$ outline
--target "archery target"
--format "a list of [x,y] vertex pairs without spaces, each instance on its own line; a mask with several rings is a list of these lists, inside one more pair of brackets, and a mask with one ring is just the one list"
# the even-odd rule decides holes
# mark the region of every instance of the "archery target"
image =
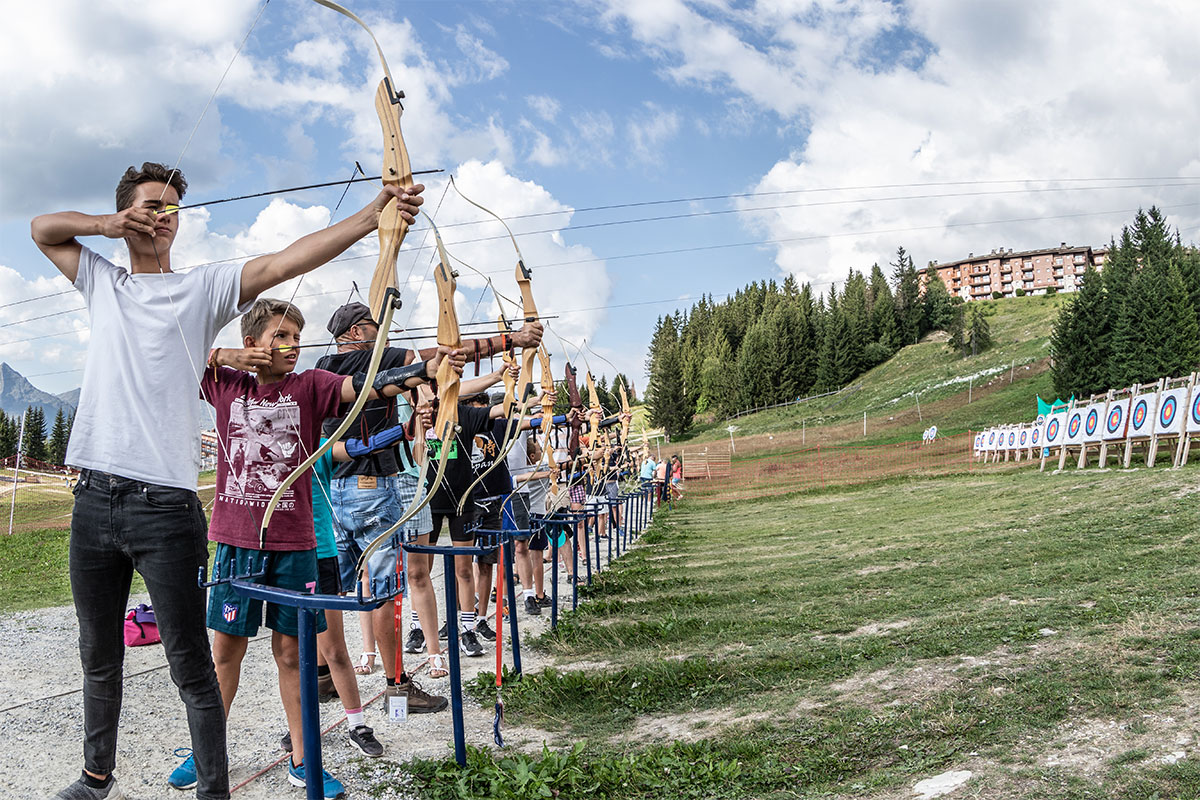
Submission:
[[1128,428],[1128,437],[1143,437],[1151,435],[1155,423],[1158,401],[1158,395],[1155,391],[1134,398],[1131,407]]
[[1187,401],[1187,388],[1168,389],[1161,393],[1155,420],[1154,433],[1158,435],[1175,435],[1181,432],[1184,419],[1184,405]]
[[987,446],[987,450],[996,450],[998,431],[994,428],[988,431]]
[[1102,438],[1107,441],[1117,440],[1125,438],[1128,420],[1129,410],[1132,400],[1131,396],[1118,400],[1114,400],[1108,405],[1104,419]]
[[1067,418],[1067,414],[1065,411],[1050,415],[1047,419],[1043,438],[1044,446],[1058,446],[1062,444],[1065,438],[1065,429]]
[[1035,424],[1030,431],[1030,445],[1035,448],[1041,445],[1043,434],[1043,426],[1037,425]]
[[1025,426],[1021,426],[1018,432],[1018,449],[1025,449],[1030,446],[1029,435],[1029,428]]
[[1189,413],[1187,417],[1186,430],[1191,433],[1200,432],[1200,386],[1193,387],[1193,396],[1191,399]]
[[1065,435],[1065,444],[1072,445],[1080,444],[1083,440],[1084,408],[1078,408],[1070,411],[1067,416]]
[[1017,445],[1017,430],[1011,429],[1007,432],[1006,441],[1006,448],[1010,450],[1016,449]]
[[985,439],[985,435],[981,433],[976,435],[974,442],[974,448],[976,452],[982,451],[984,446]]
[[1083,409],[1083,431],[1082,440],[1086,443],[1098,442],[1101,440],[1103,423],[1105,416],[1105,402],[1091,404]]

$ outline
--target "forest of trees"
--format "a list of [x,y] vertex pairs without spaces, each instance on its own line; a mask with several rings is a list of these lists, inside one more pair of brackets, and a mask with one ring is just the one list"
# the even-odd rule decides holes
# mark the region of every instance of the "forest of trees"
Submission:
[[[47,436],[45,415],[43,409],[30,406],[26,413],[24,439],[20,449],[24,456],[59,465],[64,464],[73,416],[68,417],[59,409]],[[17,452],[22,420],[22,414],[9,415],[0,410],[0,458],[6,458]]]
[[953,349],[967,356],[987,348],[991,341],[983,313],[966,314],[961,298],[953,297],[933,271],[924,291],[912,257],[901,247],[892,263],[890,281],[877,263],[866,274],[852,269],[843,284],[822,295],[814,293],[810,284],[799,286],[791,275],[779,285],[774,281],[750,284],[720,304],[705,296],[687,312],[658,318],[647,360],[649,381],[645,394],[652,424],[675,436],[689,428],[696,413],[714,413],[719,419],[742,409],[772,404],[840,388],[932,330],[949,331]]
[[1200,366],[1200,250],[1182,245],[1178,231],[1171,232],[1162,213],[1154,206],[1146,212],[1139,211],[1132,225],[1123,227],[1119,239],[1112,242],[1101,273],[1089,268],[1072,300],[1063,306],[1055,322],[1051,338],[1055,389],[1060,397],[1084,396],[1168,377],[1185,376]]

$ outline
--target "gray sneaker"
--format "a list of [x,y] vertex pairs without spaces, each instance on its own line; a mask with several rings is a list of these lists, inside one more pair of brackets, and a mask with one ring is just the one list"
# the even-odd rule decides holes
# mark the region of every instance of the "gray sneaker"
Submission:
[[82,777],[62,790],[54,796],[53,800],[125,800],[125,796],[119,787],[115,778],[111,779],[108,786],[100,789],[88,786]]

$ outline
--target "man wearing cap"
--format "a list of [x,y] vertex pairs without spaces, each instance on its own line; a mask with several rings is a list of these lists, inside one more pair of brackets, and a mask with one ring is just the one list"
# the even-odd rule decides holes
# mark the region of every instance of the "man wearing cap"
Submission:
[[[339,465],[331,482],[331,499],[344,587],[355,587],[358,577],[354,572],[360,552],[377,536],[395,523],[417,495],[420,469],[412,458],[412,447],[405,441],[402,446],[374,452]],[[353,374],[362,370],[371,357],[372,345],[378,333],[367,306],[354,301],[336,309],[327,326],[338,344],[338,352],[318,360],[317,367],[339,374]],[[386,605],[372,612],[372,625],[388,683],[407,693],[409,712],[426,713],[445,709],[446,699],[427,695],[396,670],[396,637],[392,610]],[[413,615],[421,620],[422,635],[432,656],[438,653],[436,596],[429,575],[432,556],[410,556],[407,576]],[[346,437],[365,437],[410,420],[413,410],[413,399],[402,395],[390,401],[370,401],[346,433]],[[513,347],[537,347],[542,337],[542,324],[533,321],[512,334],[462,341],[461,349],[468,360],[478,363]],[[367,567],[373,584],[395,570],[399,553],[389,545],[376,553]],[[397,532],[401,542],[431,533],[434,524],[427,506]],[[382,355],[381,369],[410,364],[426,352],[387,346]],[[461,383],[462,394],[484,391],[500,380],[503,367],[493,372]],[[341,419],[326,421],[326,433],[333,432]],[[438,670],[430,672],[435,677],[445,674]]]

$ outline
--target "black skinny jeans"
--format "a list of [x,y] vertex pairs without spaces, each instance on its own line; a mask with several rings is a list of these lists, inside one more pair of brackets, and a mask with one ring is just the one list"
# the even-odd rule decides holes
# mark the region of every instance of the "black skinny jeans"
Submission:
[[198,569],[207,564],[206,521],[197,495],[193,491],[156,485],[85,469],[76,488],[71,527],[69,569],[80,634],[79,643],[84,679],[84,767],[90,772],[103,775],[113,771],[122,694],[123,628],[133,569],[141,575],[148,589],[173,680],[186,707],[198,778],[197,796],[206,800],[223,800],[229,797],[225,718],[205,624],[205,590],[197,586]]

